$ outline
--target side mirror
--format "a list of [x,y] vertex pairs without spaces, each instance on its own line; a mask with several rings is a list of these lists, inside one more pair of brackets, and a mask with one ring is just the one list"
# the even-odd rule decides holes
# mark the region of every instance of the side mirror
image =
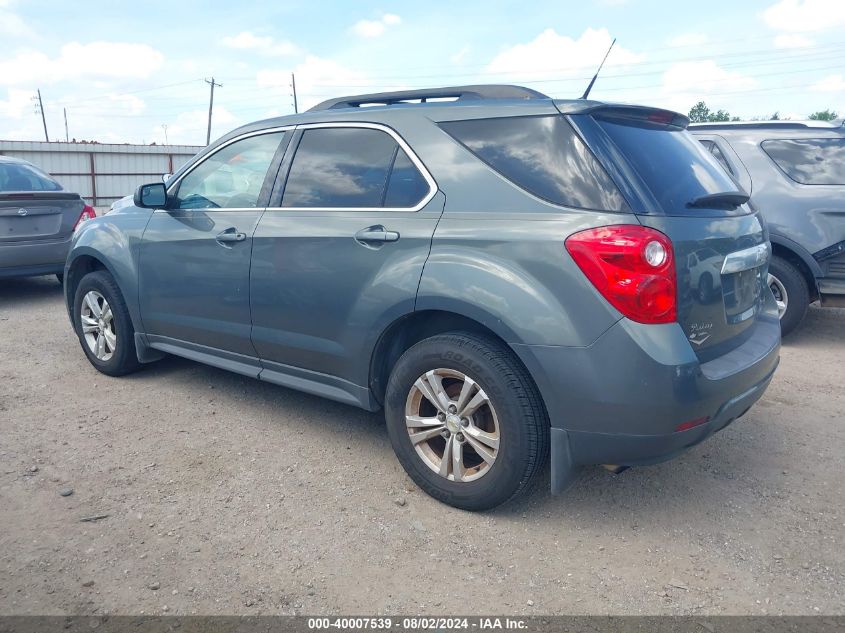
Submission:
[[139,186],[134,195],[134,202],[135,206],[143,208],[165,208],[167,200],[166,186],[162,183],[152,183]]

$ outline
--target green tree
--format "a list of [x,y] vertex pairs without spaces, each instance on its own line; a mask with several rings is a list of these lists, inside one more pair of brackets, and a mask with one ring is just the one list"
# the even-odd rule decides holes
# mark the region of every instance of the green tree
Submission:
[[710,110],[702,100],[693,106],[690,110],[688,116],[691,122],[696,123],[707,122],[710,114]]
[[688,117],[692,123],[713,122],[738,121],[740,117],[732,117],[728,111],[720,109],[714,112],[701,100],[690,109]]
[[807,117],[811,120],[830,121],[838,118],[837,112],[829,109],[822,111],[818,111],[811,114]]

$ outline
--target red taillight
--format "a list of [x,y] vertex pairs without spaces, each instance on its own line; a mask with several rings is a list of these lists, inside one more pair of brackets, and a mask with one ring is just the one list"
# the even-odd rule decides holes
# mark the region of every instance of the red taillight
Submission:
[[73,230],[75,231],[85,222],[96,217],[96,212],[94,208],[86,204],[83,209],[83,210],[75,224]]
[[653,229],[637,225],[615,225],[581,231],[570,236],[565,243],[567,250],[582,271],[607,301],[628,318],[641,323],[668,323],[676,320],[676,299],[677,285],[673,249],[671,241],[666,235]]

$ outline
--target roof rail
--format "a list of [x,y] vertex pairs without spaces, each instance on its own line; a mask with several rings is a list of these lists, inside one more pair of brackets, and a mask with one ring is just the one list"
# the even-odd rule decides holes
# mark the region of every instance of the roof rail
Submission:
[[689,128],[701,130],[712,129],[742,128],[747,129],[798,129],[819,128],[823,129],[834,128],[842,126],[843,120],[837,120],[830,121],[812,120],[796,121],[790,120],[771,120],[767,121],[736,121],[714,122],[691,123]]
[[453,98],[457,100],[510,99],[548,99],[548,96],[532,89],[513,85],[472,85],[401,91],[348,96],[326,100],[313,107],[308,111],[320,111],[324,110],[357,107],[364,105],[389,105],[416,100],[424,102],[433,99],[442,99]]

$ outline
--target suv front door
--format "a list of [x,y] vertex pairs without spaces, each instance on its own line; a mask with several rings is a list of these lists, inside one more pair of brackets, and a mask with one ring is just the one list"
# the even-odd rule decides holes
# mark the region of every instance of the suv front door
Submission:
[[227,143],[201,160],[169,188],[167,209],[154,211],[145,231],[140,249],[139,268],[139,302],[145,331],[154,347],[165,350],[172,346],[190,350],[206,362],[212,362],[208,356],[227,358],[227,368],[257,376],[258,365],[250,339],[249,275],[253,233],[266,204],[273,178],[267,175],[271,165],[277,165],[287,131],[277,130],[249,135]]
[[368,355],[379,333],[394,319],[413,311],[417,288],[444,200],[430,175],[399,136],[385,126],[357,123],[307,125],[299,127],[279,172],[278,184],[255,233],[251,277],[253,343],[264,368],[261,378],[343,401],[368,406]]

